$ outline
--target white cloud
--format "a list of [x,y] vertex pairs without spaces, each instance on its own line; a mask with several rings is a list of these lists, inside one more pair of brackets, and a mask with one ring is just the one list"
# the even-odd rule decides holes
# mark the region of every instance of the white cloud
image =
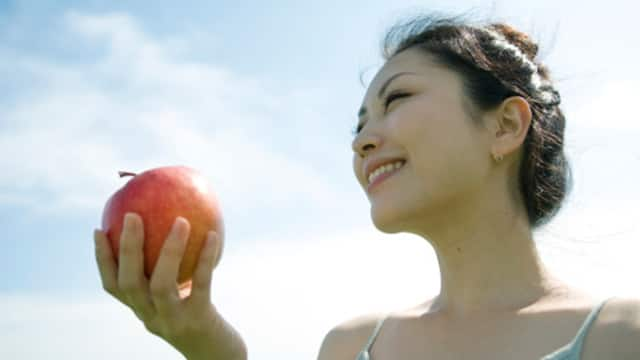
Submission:
[[587,129],[593,131],[610,131],[615,130],[630,131],[637,134],[640,133],[640,122],[633,108],[637,100],[636,94],[637,90],[637,81],[631,76],[625,79],[615,78],[607,78],[601,83],[597,87],[593,87],[594,93],[590,99],[586,99],[581,107],[575,110],[572,116],[570,123],[577,128]]
[[[214,64],[196,63],[173,56],[170,48],[143,32],[127,14],[93,15],[69,12],[65,18],[69,40],[104,50],[97,58],[68,64],[26,53],[15,54],[5,65],[38,80],[42,87],[30,89],[4,110],[0,137],[0,153],[12,155],[0,157],[0,167],[10,171],[0,172],[1,200],[6,204],[41,204],[33,210],[54,212],[58,211],[97,210],[123,182],[115,176],[118,170],[142,171],[149,168],[174,164],[183,164],[197,168],[207,175],[229,202],[240,208],[258,203],[283,204],[312,203],[329,206],[334,194],[322,173],[308,164],[307,159],[279,153],[272,143],[276,136],[287,138],[288,121],[295,122],[296,115],[307,112],[308,104],[301,102],[292,104],[279,99],[294,96],[301,100],[305,91],[272,95],[273,90],[264,88],[258,81],[241,76]],[[319,123],[317,114],[304,120]],[[281,134],[272,130],[275,123]]]
[[[212,291],[214,302],[228,321],[238,329],[248,345],[251,356],[266,359],[290,360],[315,358],[323,337],[330,328],[347,319],[364,314],[392,311],[415,305],[436,294],[439,288],[437,261],[430,246],[419,237],[406,235],[384,235],[371,229],[344,234],[321,234],[303,239],[262,239],[238,252],[226,254],[214,274]],[[146,332],[133,313],[96,287],[97,297],[81,299],[43,294],[39,295],[0,296],[0,305],[7,315],[0,318],[0,331],[2,338],[0,357],[26,360],[46,358],[67,360],[129,358],[175,359],[178,354],[160,339]],[[601,296],[626,295],[640,296],[640,292],[634,284],[637,265],[631,261],[633,255],[638,253],[638,246],[627,239],[624,244],[634,246],[624,257],[626,264],[619,263],[620,253],[603,251],[606,247],[582,246],[562,256],[543,250],[545,261],[568,281]],[[556,241],[550,233],[541,234],[544,241]],[[593,258],[609,264],[605,267],[593,262]]]
[[[298,242],[270,239],[237,253],[227,254],[214,274],[213,291],[214,301],[224,315],[243,335],[252,354],[262,359],[288,359],[315,358],[324,335],[331,327],[348,318],[373,311],[382,311],[418,302],[435,290],[436,284],[422,281],[420,287],[416,286],[418,278],[433,271],[434,262],[425,244],[416,238],[400,236],[383,239],[376,232],[366,231],[347,235],[333,236],[321,235]],[[72,360],[77,359],[147,358],[166,359],[176,358],[176,352],[154,336],[148,333],[130,311],[97,288],[100,298],[78,299],[43,294],[14,296],[0,295],[0,305],[10,315],[0,318],[0,331],[3,335],[0,356],[4,358],[41,359],[46,353],[48,358]]]
[[45,358],[54,359],[87,359],[139,358],[172,359],[177,358],[177,353],[159,339],[145,333],[144,327],[131,320],[136,319],[133,313],[110,301],[101,300],[81,301],[40,296],[11,296],[3,295],[0,304],[12,312],[0,320],[0,331],[2,338],[0,352],[1,358],[32,360]]

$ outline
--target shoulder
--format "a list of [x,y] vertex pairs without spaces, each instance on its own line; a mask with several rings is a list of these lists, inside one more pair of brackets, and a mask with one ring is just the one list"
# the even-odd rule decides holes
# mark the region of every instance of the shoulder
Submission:
[[318,360],[354,360],[362,349],[373,332],[379,320],[386,315],[383,313],[375,313],[373,314],[361,315],[344,321],[334,326],[325,336],[319,351]]
[[[613,334],[623,335],[624,333],[631,334],[640,335],[640,298],[616,297],[611,299],[605,304],[600,313],[597,320],[601,327],[607,330]],[[635,338],[636,342],[640,347],[640,338]]]
[[586,360],[607,358],[608,359],[635,359],[640,353],[640,298],[616,297],[609,300],[603,307],[597,317],[591,332],[585,341],[584,358]]

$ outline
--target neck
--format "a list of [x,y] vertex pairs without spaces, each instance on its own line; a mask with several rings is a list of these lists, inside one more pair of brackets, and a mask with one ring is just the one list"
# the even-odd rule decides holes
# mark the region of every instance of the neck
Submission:
[[466,210],[454,212],[459,216],[450,216],[436,228],[441,231],[430,231],[426,237],[431,241],[437,256],[440,268],[441,280],[440,294],[433,303],[433,309],[448,317],[462,318],[478,314],[515,312],[536,302],[566,291],[564,284],[549,273],[539,257],[524,208],[519,209],[511,208],[507,199],[498,200],[491,195],[490,199],[481,199],[476,204],[492,204],[489,208],[485,206],[481,211],[477,211],[478,207],[465,206]]

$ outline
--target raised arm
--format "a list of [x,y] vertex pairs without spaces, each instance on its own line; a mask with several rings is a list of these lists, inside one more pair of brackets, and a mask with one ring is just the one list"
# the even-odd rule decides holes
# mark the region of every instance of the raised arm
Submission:
[[176,280],[190,230],[190,224],[184,218],[178,218],[166,240],[150,280],[145,276],[143,268],[143,246],[144,232],[142,219],[136,213],[125,216],[118,262],[114,258],[107,238],[104,233],[98,230],[94,231],[96,258],[103,286],[107,292],[134,312],[149,332],[165,340],[189,360],[247,360],[247,348],[241,336],[219,313],[211,301],[211,282],[212,272],[219,262],[222,254],[223,239],[215,233],[211,232],[203,249],[192,281],[182,288],[178,288]]

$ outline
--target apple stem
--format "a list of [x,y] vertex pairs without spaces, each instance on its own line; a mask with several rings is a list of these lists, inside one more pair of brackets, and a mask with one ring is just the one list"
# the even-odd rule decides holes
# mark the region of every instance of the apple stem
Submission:
[[118,173],[121,178],[127,176],[136,176],[137,174],[132,172],[120,171]]

